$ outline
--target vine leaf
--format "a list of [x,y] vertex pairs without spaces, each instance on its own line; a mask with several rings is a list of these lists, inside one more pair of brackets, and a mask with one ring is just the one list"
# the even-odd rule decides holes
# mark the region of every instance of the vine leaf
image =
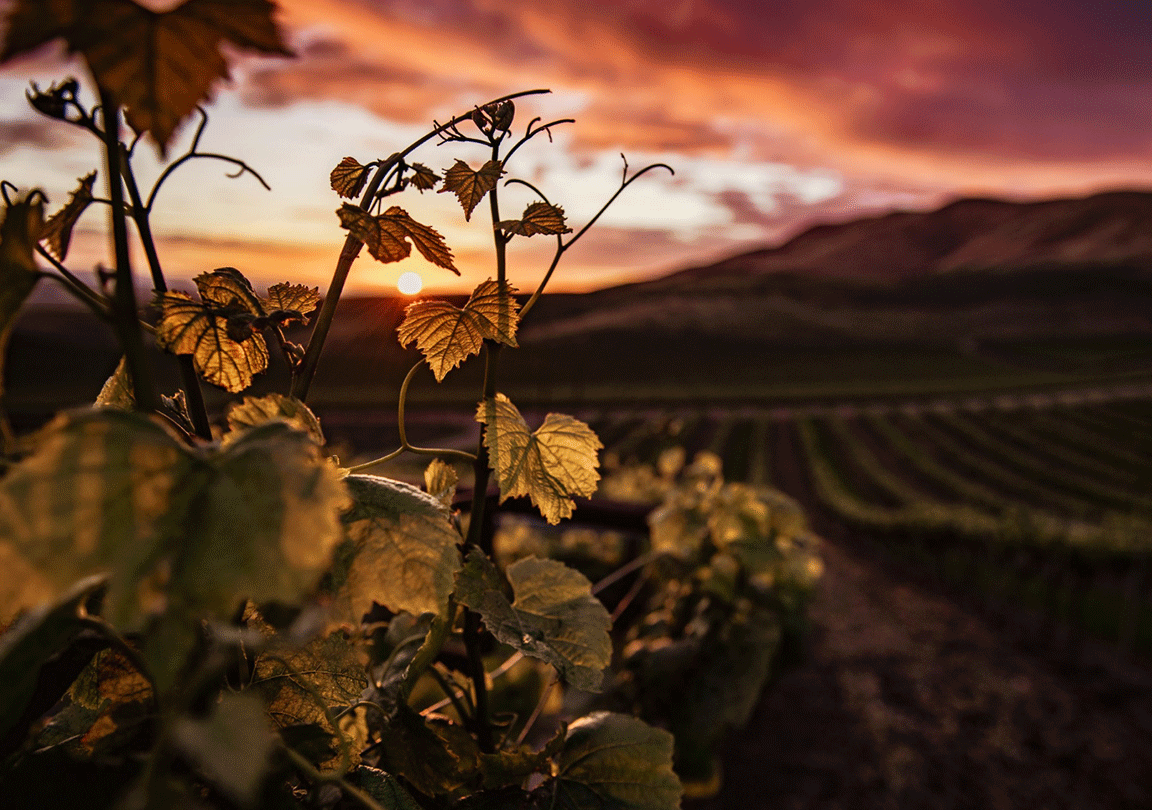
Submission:
[[228,412],[227,420],[231,433],[226,434],[225,442],[237,438],[241,431],[274,421],[282,421],[297,429],[306,433],[319,445],[326,443],[318,418],[305,404],[295,397],[273,393],[262,397],[245,397],[241,403],[233,404]]
[[566,225],[563,208],[542,202],[535,202],[527,206],[520,220],[500,221],[499,226],[508,235],[520,235],[528,237],[538,234],[557,235],[573,232],[571,228]]
[[342,198],[353,198],[360,194],[368,178],[369,167],[360,164],[355,158],[349,156],[343,158],[330,174],[331,187]]
[[349,781],[362,789],[378,803],[383,810],[421,810],[421,807],[395,777],[379,769],[364,765],[361,765],[349,775]]
[[459,274],[452,261],[452,254],[441,235],[435,229],[415,221],[401,208],[393,206],[380,215],[374,216],[356,206],[346,203],[338,211],[342,226],[367,246],[371,255],[382,263],[392,263],[407,258],[411,253],[412,244],[431,263]]
[[250,386],[254,376],[267,368],[269,356],[265,339],[252,327],[255,321],[266,316],[261,303],[244,276],[232,268],[220,268],[194,278],[201,297],[200,302],[181,292],[166,292],[157,298],[162,314],[156,330],[157,346],[179,355],[191,355],[197,372],[207,381],[232,393],[238,393]]
[[[352,742],[350,766],[358,764],[359,754],[367,740],[367,728],[362,709],[346,713],[334,725],[328,712],[351,706],[360,701],[362,692],[369,686],[366,656],[361,646],[353,643],[337,630],[302,647],[275,648],[258,656],[255,662],[252,685],[265,699],[269,716],[281,729],[315,724],[331,737],[339,738],[341,733]],[[338,764],[340,758],[338,753],[316,765],[326,769]]]
[[461,563],[457,548],[460,538],[449,522],[446,508],[438,499],[408,484],[372,475],[349,475],[345,480],[353,505],[342,517],[347,539],[339,551],[333,573],[332,613],[334,620],[358,626],[363,615],[376,602],[395,612],[405,611],[414,615],[444,613],[453,585],[453,578]]
[[456,599],[481,615],[487,628],[499,640],[527,655],[552,664],[572,686],[589,691],[600,691],[604,671],[611,658],[610,617],[603,605],[591,593],[591,583],[582,574],[557,561],[527,557],[508,566],[506,573],[514,594],[514,601],[509,603],[504,593],[500,576],[493,563],[480,551],[473,548],[456,580]]
[[674,810],[680,806],[682,787],[672,768],[673,738],[669,732],[652,727],[631,716],[606,712],[596,712],[571,722],[557,765],[557,773],[552,786],[557,807],[569,810],[593,807],[610,807],[616,810]]
[[135,408],[135,398],[132,383],[127,366],[127,358],[122,356],[114,372],[106,381],[102,387],[94,404],[98,406],[116,408],[123,410],[131,410]]
[[489,453],[489,461],[499,483],[502,503],[509,498],[527,495],[550,524],[571,516],[575,506],[573,497],[589,497],[595,492],[599,478],[597,451],[604,446],[588,425],[567,415],[549,413],[537,431],[532,432],[516,407],[505,395],[498,393],[495,398],[481,401],[475,419],[485,426],[484,441]]
[[224,448],[188,449],[162,426],[143,414],[107,409],[62,413],[45,430],[34,453],[12,467],[0,483],[0,602],[13,610],[47,601],[85,576],[109,574],[104,615],[117,626],[138,626],[143,618],[165,609],[170,602],[213,616],[229,615],[241,598],[293,601],[314,589],[341,537],[339,515],[346,504],[346,491],[337,473],[309,437],[279,422],[258,427]]
[[43,226],[43,206],[38,197],[35,201],[18,200],[6,207],[0,226],[0,397],[4,390],[4,361],[6,349],[12,326],[24,302],[32,292],[39,278],[39,273],[33,255],[33,250]]
[[412,163],[410,166],[413,172],[410,181],[419,191],[432,190],[441,179],[432,169],[421,163]]
[[466,304],[461,308],[444,301],[420,301],[410,304],[406,309],[405,318],[398,329],[398,336],[401,347],[414,342],[425,357],[438,382],[465,359],[480,352],[484,339],[491,339],[513,347],[517,345],[515,337],[519,319],[518,307],[513,296],[517,290],[506,283],[502,289],[497,282],[489,279],[477,286]]
[[493,189],[504,172],[501,162],[497,160],[489,160],[477,171],[473,171],[465,161],[457,159],[453,166],[445,171],[442,186],[439,193],[451,192],[455,193],[464,211],[466,221],[470,221],[471,214],[482,198]]
[[268,294],[261,302],[269,317],[286,325],[294,322],[304,325],[307,321],[307,316],[313,312],[322,299],[317,287],[287,283],[278,283],[268,288]]
[[255,695],[234,693],[225,691],[206,718],[178,717],[173,724],[172,739],[174,746],[231,799],[242,806],[254,806],[275,749],[275,739],[267,720],[262,702]]
[[447,509],[451,509],[455,497],[458,475],[455,468],[441,459],[435,458],[424,471],[425,489],[428,494],[435,498]]
[[46,242],[47,249],[61,262],[66,258],[73,229],[80,217],[94,198],[92,192],[97,173],[94,171],[79,180],[80,185],[70,196],[68,202],[48,219],[40,233],[40,240]]
[[18,0],[8,17],[8,29],[0,56],[0,64],[62,36],[69,52],[83,55],[97,84],[125,106],[127,120],[136,133],[150,132],[162,155],[180,122],[210,96],[211,87],[217,80],[229,78],[227,62],[219,49],[224,41],[235,47],[270,54],[291,55],[274,20],[275,5],[269,0],[188,0],[166,12],[155,12],[128,0]]
[[393,722],[387,726],[380,742],[381,767],[387,771],[402,777],[420,792],[430,796],[446,796],[458,794],[476,779],[479,769],[479,749],[474,739],[461,727],[442,718],[424,718],[407,705],[401,705]]

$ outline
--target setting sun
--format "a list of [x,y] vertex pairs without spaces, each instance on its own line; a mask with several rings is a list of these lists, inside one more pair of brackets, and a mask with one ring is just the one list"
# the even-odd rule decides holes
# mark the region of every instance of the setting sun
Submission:
[[402,274],[397,281],[397,288],[403,295],[414,295],[420,292],[423,285],[421,277],[417,272],[409,271]]

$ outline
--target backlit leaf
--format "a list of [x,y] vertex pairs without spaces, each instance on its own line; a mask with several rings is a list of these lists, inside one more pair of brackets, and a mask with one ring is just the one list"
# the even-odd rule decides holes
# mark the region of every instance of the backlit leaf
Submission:
[[[283,421],[295,428],[309,434],[317,444],[323,445],[325,441],[319,421],[312,411],[301,401],[293,397],[273,393],[262,397],[245,397],[243,401],[232,405],[228,412],[228,424],[231,431],[240,431],[273,421]],[[235,438],[239,433],[231,433],[227,435]]]
[[33,255],[33,250],[43,226],[43,206],[38,197],[34,203],[19,199],[5,209],[3,219],[0,223],[0,396],[4,389],[4,360],[11,327],[24,302],[33,290],[39,278],[39,274]]
[[557,774],[552,785],[556,807],[568,810],[590,810],[594,808],[612,808],[616,810],[674,810],[680,806],[682,787],[672,768],[673,736],[666,731],[652,727],[631,716],[606,712],[596,712],[571,722],[557,765]]
[[370,254],[382,263],[396,262],[409,257],[413,243],[429,262],[459,274],[452,262],[452,254],[439,233],[432,228],[415,221],[401,208],[392,206],[379,216],[374,216],[353,205],[346,203],[338,211],[342,226],[367,246]]
[[465,566],[457,576],[456,599],[481,615],[487,628],[496,638],[528,655],[551,664],[574,686],[589,691],[600,691],[604,671],[611,659],[610,618],[606,609],[591,593],[591,583],[582,574],[557,561],[526,558],[511,564],[505,572],[513,590],[514,601],[510,604],[504,594],[500,577],[493,563],[481,552],[474,549],[469,555]]
[[[279,283],[268,288],[268,294],[262,301],[263,308],[270,317],[277,313],[281,313],[281,323],[298,322],[302,324],[307,322],[307,316],[313,312],[322,298],[317,288],[299,284]],[[282,317],[289,314],[292,317]]]
[[129,0],[18,0],[8,17],[9,24],[0,63],[63,36],[69,52],[82,54],[98,84],[126,108],[128,122],[136,132],[150,132],[162,154],[180,122],[209,97],[212,84],[230,74],[220,46],[226,41],[233,47],[270,54],[291,55],[273,18],[274,4],[268,0],[188,0],[166,12],[155,12]]
[[412,163],[410,167],[413,173],[409,180],[419,191],[432,190],[441,178],[433,170],[421,163]]
[[455,193],[461,203],[467,222],[476,206],[485,195],[494,188],[504,171],[501,162],[496,160],[489,160],[477,171],[473,171],[466,162],[458,159],[451,168],[445,171],[440,193],[449,192]]
[[244,806],[252,806],[258,797],[264,777],[268,771],[272,754],[275,749],[275,739],[267,720],[262,702],[254,695],[224,692],[205,718],[178,717],[172,727],[172,744],[219,788],[233,800]]
[[563,211],[561,207],[542,202],[535,202],[527,206],[520,220],[511,220],[499,222],[499,226],[509,236],[513,235],[532,236],[537,234],[558,235],[571,232],[571,228],[566,225]]
[[237,269],[232,267],[224,267],[196,276],[193,280],[202,299],[223,308],[236,307],[255,315],[263,315],[262,303],[255,293],[249,280]]
[[360,194],[367,180],[369,168],[362,165],[353,157],[344,157],[332,171],[330,175],[331,188],[341,197],[353,198]]
[[479,285],[463,308],[441,301],[420,301],[410,304],[406,309],[406,315],[398,330],[398,337],[402,347],[414,342],[425,357],[437,380],[442,381],[445,375],[467,358],[480,352],[484,339],[491,339],[510,346],[517,346],[515,338],[519,317],[518,308],[514,296],[516,289],[506,285],[502,290],[496,281],[489,279]]
[[455,496],[458,479],[456,468],[438,458],[432,461],[424,471],[425,489],[427,493],[438,500],[446,509],[450,509]]
[[414,615],[443,612],[453,587],[453,576],[461,565],[457,547],[460,537],[449,522],[446,508],[439,500],[411,485],[381,477],[366,475],[350,475],[345,479],[353,506],[342,516],[348,539],[340,551],[333,575],[334,585],[332,608],[335,620],[357,625],[375,601],[395,612],[406,611]]
[[259,426],[225,447],[187,448],[156,422],[142,414],[107,408],[61,414],[43,431],[34,453],[12,467],[0,483],[0,574],[0,604],[16,609],[49,600],[86,575],[109,574],[104,616],[119,626],[137,626],[142,618],[165,609],[171,600],[208,616],[230,615],[241,598],[292,601],[313,590],[330,563],[332,550],[341,537],[339,514],[346,505],[346,491],[335,469],[309,437],[280,423]]
[[62,262],[66,258],[74,226],[93,199],[92,190],[97,173],[93,171],[79,181],[80,185],[71,195],[67,203],[47,220],[40,234],[40,240],[46,242],[47,249]]
[[134,391],[128,370],[126,357],[122,357],[113,373],[104,384],[94,404],[98,406],[117,408],[123,410],[131,410],[135,408],[135,402]]
[[506,396],[498,393],[494,399],[481,401],[475,419],[485,425],[484,439],[489,455],[489,462],[500,486],[501,502],[511,497],[528,495],[547,521],[554,524],[571,515],[575,506],[573,496],[588,497],[595,492],[599,478],[597,452],[603,445],[588,425],[567,415],[548,414],[541,426],[532,433],[516,407]]
[[234,339],[229,329],[229,315],[252,315],[240,306],[227,309],[208,305],[181,292],[166,292],[157,299],[162,312],[156,333],[157,345],[176,354],[191,355],[197,372],[207,381],[232,393],[238,393],[250,386],[254,375],[262,372],[267,368],[269,357],[267,346],[261,333],[252,331],[240,340]]

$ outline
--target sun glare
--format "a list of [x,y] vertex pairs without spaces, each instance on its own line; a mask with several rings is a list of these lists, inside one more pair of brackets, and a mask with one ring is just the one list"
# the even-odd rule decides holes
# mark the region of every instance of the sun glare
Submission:
[[402,294],[409,295],[414,295],[420,292],[422,288],[422,278],[418,273],[410,271],[402,274],[397,281],[397,288]]

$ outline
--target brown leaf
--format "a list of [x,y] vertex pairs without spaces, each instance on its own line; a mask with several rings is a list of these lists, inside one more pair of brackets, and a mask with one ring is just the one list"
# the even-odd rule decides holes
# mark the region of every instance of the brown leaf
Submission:
[[306,322],[309,314],[314,310],[321,300],[318,288],[304,285],[285,283],[279,283],[268,288],[268,295],[262,301],[265,312],[270,315],[276,312],[287,313],[297,313],[301,318],[288,318],[281,322],[295,321]]
[[337,192],[339,196],[346,198],[352,198],[360,194],[367,180],[369,168],[362,165],[353,157],[345,157],[340,162],[331,172],[330,179],[332,189]]
[[62,262],[66,257],[73,229],[79,218],[93,199],[92,190],[97,173],[93,171],[79,181],[80,185],[71,195],[67,203],[49,218],[40,234],[40,240],[47,243],[47,249]]
[[529,205],[525,210],[520,220],[501,221],[498,226],[510,236],[515,235],[530,236],[538,234],[557,235],[572,232],[571,228],[566,225],[563,211],[561,207],[542,202],[536,202]]
[[397,262],[409,256],[413,244],[428,261],[460,275],[452,262],[452,255],[443,238],[435,229],[415,221],[401,208],[392,206],[379,216],[373,216],[356,206],[345,203],[338,211],[342,226],[367,246],[371,255],[383,263]]
[[473,171],[463,160],[457,160],[453,166],[445,172],[443,185],[439,193],[454,192],[460,201],[467,221],[476,206],[485,195],[495,187],[500,177],[504,172],[500,161],[490,160],[483,165],[479,171]]
[[423,164],[419,163],[414,163],[409,166],[414,171],[409,182],[422,192],[433,189],[441,178],[432,170]]
[[235,47],[270,54],[291,55],[274,20],[275,5],[269,0],[188,0],[166,12],[155,12],[128,0],[18,0],[8,17],[9,25],[0,59],[1,63],[62,36],[69,52],[82,54],[97,83],[125,107],[128,123],[137,132],[150,132],[163,155],[179,123],[209,97],[212,84],[229,76],[227,63],[219,48],[225,40]]
[[269,356],[263,335],[253,331],[240,341],[233,338],[229,328],[229,317],[218,309],[178,292],[167,292],[158,299],[162,313],[156,332],[157,345],[176,354],[191,354],[196,370],[205,380],[232,393],[243,391],[251,384],[254,375],[263,372],[267,367]]

